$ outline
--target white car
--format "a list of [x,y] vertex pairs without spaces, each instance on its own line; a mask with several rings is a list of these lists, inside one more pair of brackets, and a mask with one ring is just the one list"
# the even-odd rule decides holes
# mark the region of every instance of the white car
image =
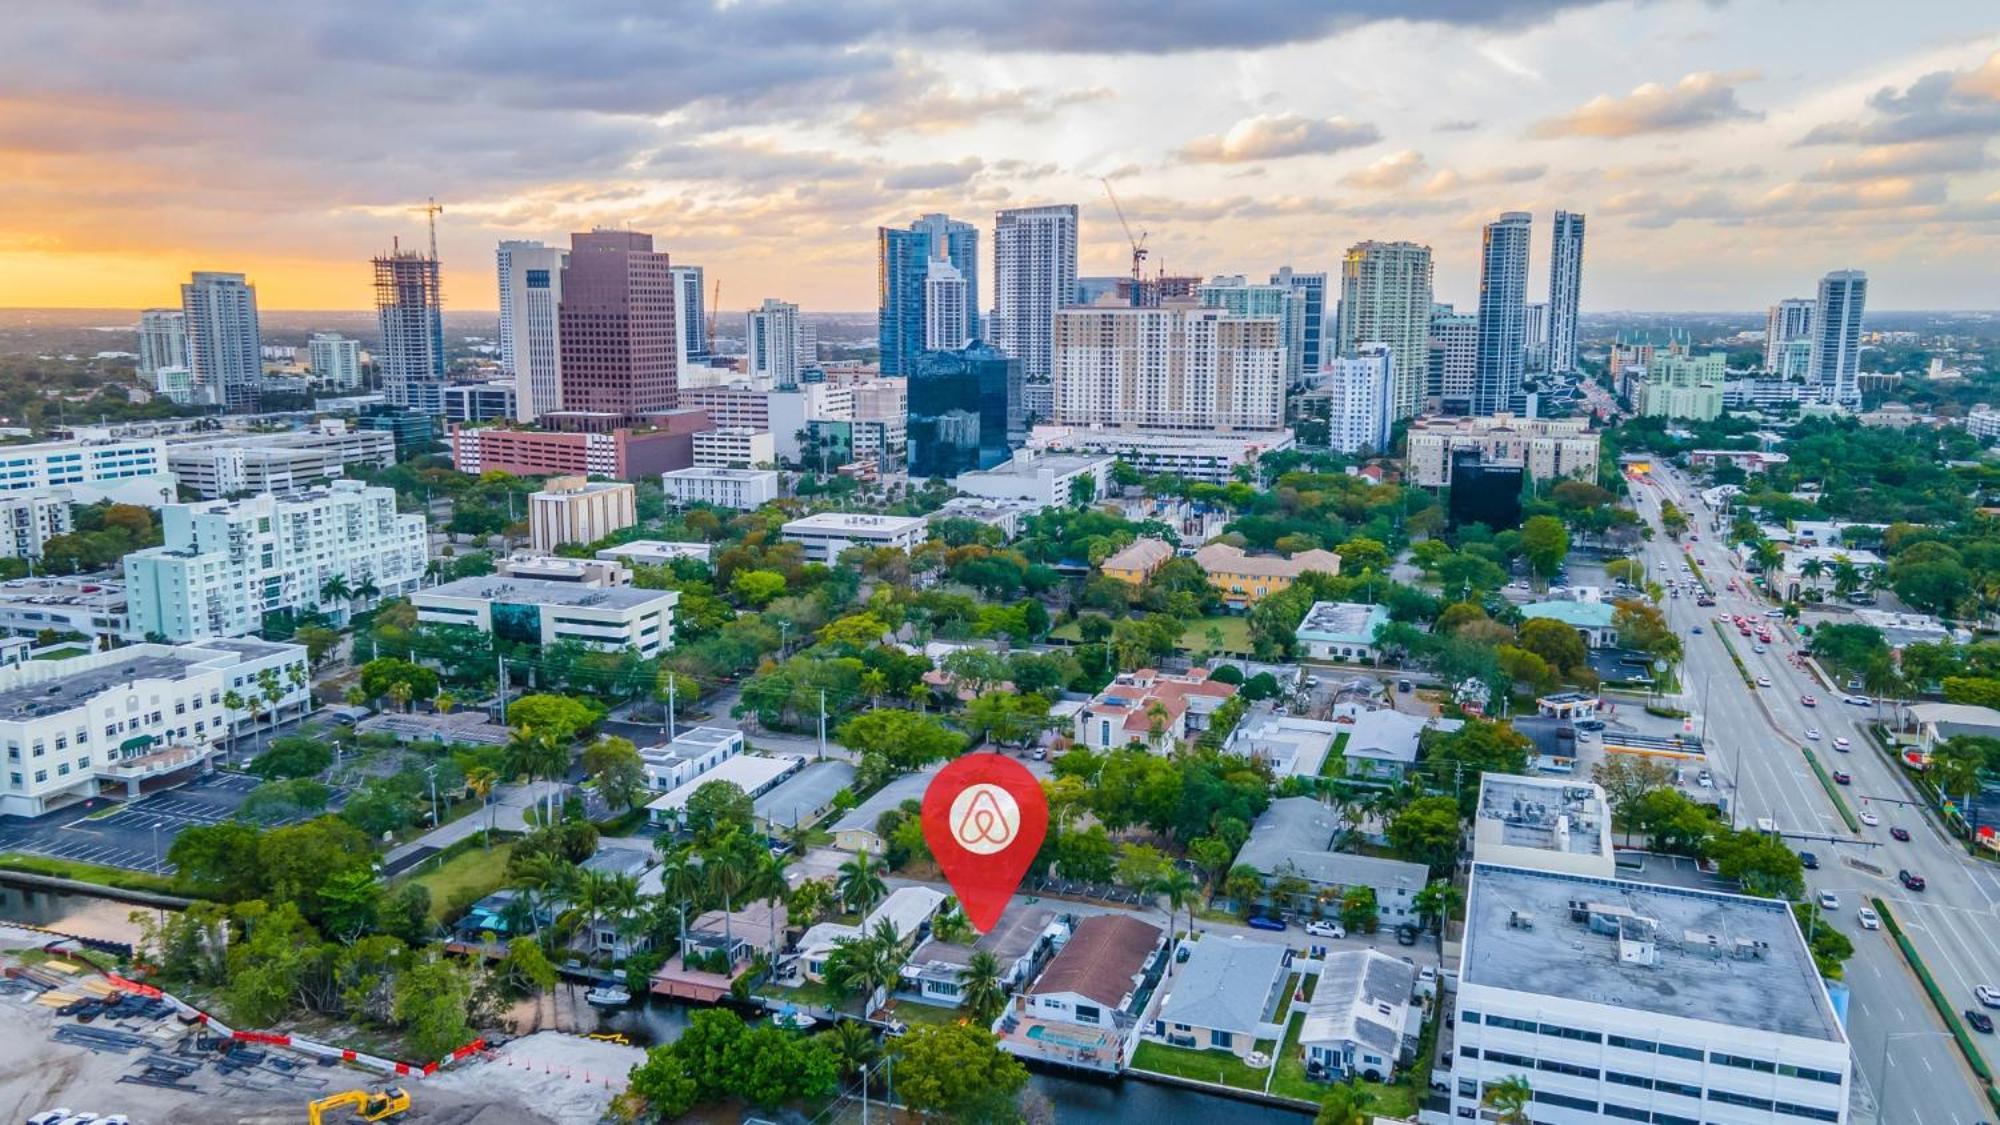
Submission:
[[71,1111],[65,1107],[43,1111],[26,1118],[27,1125],[56,1125],[71,1116]]
[[1863,810],[1858,814],[1858,818],[1862,824],[1872,827],[1877,826],[1881,823],[1878,815],[1871,811],[1867,810]]
[[1768,675],[1759,675],[1756,679],[1757,686],[1767,688],[1772,687],[1772,681]]
[[1864,907],[1857,910],[1857,919],[1862,928],[1870,930],[1880,929],[1880,917],[1872,908]]
[[1816,741],[1821,740],[1821,734],[1818,729],[1808,727],[1804,733],[1804,737],[1809,740]]
[[1753,645],[1753,652],[1756,654],[1764,654],[1769,650],[1762,644]]
[[1697,785],[1704,788],[1714,788],[1715,784],[1712,774],[1707,770],[1702,770],[1697,774],[1696,781]]
[[1840,901],[1838,895],[1831,891],[1821,891],[1817,898],[1818,904],[1822,910],[1833,911],[1840,909]]
[[1312,936],[1331,938],[1345,938],[1346,934],[1343,926],[1337,922],[1327,921],[1314,921],[1306,923],[1305,931]]
[[1833,744],[1835,748],[1845,750],[1851,746],[1850,740],[1847,737],[1841,736],[1833,739]]
[[1975,996],[1982,1006],[1993,1008],[2000,1008],[2000,990],[1983,984],[1974,987]]

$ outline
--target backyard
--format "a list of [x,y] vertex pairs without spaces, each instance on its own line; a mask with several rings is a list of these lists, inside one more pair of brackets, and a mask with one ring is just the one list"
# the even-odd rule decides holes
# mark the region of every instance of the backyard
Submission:
[[426,861],[412,880],[426,888],[430,896],[430,918],[435,923],[442,923],[447,917],[461,912],[472,903],[500,888],[504,882],[507,863],[513,847],[513,843],[501,843],[487,850],[475,845],[441,862]]

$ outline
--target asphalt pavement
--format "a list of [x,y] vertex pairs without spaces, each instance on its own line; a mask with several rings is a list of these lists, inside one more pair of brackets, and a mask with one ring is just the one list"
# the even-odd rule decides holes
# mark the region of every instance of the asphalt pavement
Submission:
[[[1882,1106],[1881,1122],[1963,1125],[1989,1120],[1990,1109],[1967,1066],[1886,930],[1864,931],[1855,913],[1871,897],[1884,899],[1954,1006],[1974,1008],[1973,985],[2000,981],[2000,871],[1968,856],[1913,802],[1916,795],[1865,729],[1876,709],[1842,703],[1842,691],[1815,678],[1804,663],[1797,633],[1773,618],[1773,642],[1762,655],[1752,651],[1757,642],[1716,621],[1717,614],[1761,617],[1772,605],[1750,590],[1749,576],[1712,536],[1707,511],[1683,478],[1655,474],[1655,483],[1632,488],[1640,511],[1657,533],[1642,549],[1655,576],[1681,578],[1682,546],[1696,557],[1719,603],[1706,609],[1684,594],[1663,604],[1686,649],[1683,677],[1685,706],[1700,717],[1713,769],[1733,790],[1739,827],[1769,817],[1796,850],[1814,852],[1820,867],[1805,874],[1812,894],[1830,890],[1841,902],[1829,915],[1853,941],[1856,952],[1844,971],[1851,993],[1848,1028],[1864,1104]],[[1850,832],[1802,752],[1809,746],[1827,770],[1851,773],[1852,785],[1840,787],[1854,811],[1871,813],[1880,823]],[[1699,540],[1678,545],[1658,531],[1658,499],[1662,491],[1697,523]],[[1724,636],[1752,675],[1769,677],[1770,688],[1746,687],[1725,650]],[[1907,892],[1895,877],[1900,868],[1926,876],[1926,891]],[[1990,1064],[2000,1057],[1992,1037],[1972,1034]],[[1911,841],[1893,841],[1891,827],[1907,828]],[[1833,746],[1838,737],[1850,742],[1846,753]]]

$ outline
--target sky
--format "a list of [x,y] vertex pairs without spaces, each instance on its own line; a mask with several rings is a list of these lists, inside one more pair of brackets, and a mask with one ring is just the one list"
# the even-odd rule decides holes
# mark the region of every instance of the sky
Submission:
[[648,231],[675,262],[704,265],[730,311],[776,296],[818,311],[867,311],[876,305],[875,229],[939,210],[980,225],[989,303],[992,213],[1009,205],[1078,203],[1083,275],[1126,273],[1130,254],[1102,180],[1168,273],[1265,275],[1280,265],[1337,273],[1342,250],[1361,239],[1416,240],[1434,247],[1438,300],[1474,304],[1480,225],[1506,209],[1535,213],[1533,293],[1546,291],[1549,216],[1558,207],[1588,215],[1582,303],[1587,310],[1747,310],[1811,291],[1826,270],[1866,268],[1876,308],[2000,309],[2000,173],[1988,151],[2000,124],[2000,7],[1966,0],[1611,0],[1092,0],[720,0],[338,0],[69,0],[18,7],[0,44],[0,306],[131,307],[173,304],[189,270],[245,271],[268,309],[356,309],[369,305],[370,255],[426,237],[420,203],[436,197],[447,309],[494,309],[493,244],[504,237],[553,241],[598,225]]

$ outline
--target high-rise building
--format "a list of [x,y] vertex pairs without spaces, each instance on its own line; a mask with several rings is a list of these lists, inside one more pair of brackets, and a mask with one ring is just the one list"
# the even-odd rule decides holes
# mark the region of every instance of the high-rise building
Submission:
[[562,409],[560,306],[567,251],[537,243],[513,242],[500,245],[502,327],[503,355],[515,382],[515,420],[530,423],[543,414]]
[[964,338],[969,341],[981,338],[978,310],[980,306],[979,263],[979,232],[974,224],[950,219],[946,214],[933,213],[922,216],[910,225],[912,230],[930,238],[929,261],[947,263],[963,279],[967,294],[964,312]]
[[1326,328],[1326,295],[1328,276],[1324,272],[1312,273],[1295,272],[1290,266],[1284,266],[1271,275],[1270,284],[1287,287],[1301,294],[1303,302],[1298,368],[1305,373],[1319,372],[1331,355]]
[[1277,317],[1239,316],[1223,309],[1176,301],[1154,308],[1131,308],[1107,298],[1096,305],[1059,310],[1054,323],[1054,409],[1058,424],[1163,432],[1267,432],[1282,429],[1285,413],[1284,349]]
[[956,351],[929,351],[919,355],[908,381],[907,447],[910,476],[948,478],[969,470],[990,468],[1009,459],[1008,433],[1023,426],[1021,363],[990,345],[976,343]]
[[1577,327],[1579,307],[1581,271],[1585,234],[1585,215],[1557,209],[1553,217],[1546,345],[1546,370],[1553,374],[1569,374],[1577,369]]
[[676,265],[669,268],[675,295],[675,312],[679,343],[677,351],[677,371],[684,370],[688,362],[705,363],[712,354],[712,343],[708,334],[706,314],[707,299],[704,292],[705,276],[702,266]]
[[1023,378],[1042,378],[1053,374],[1054,326],[1057,312],[1072,301],[1076,289],[1078,240],[1078,210],[1075,204],[1010,209],[997,212],[994,242],[994,318],[991,336],[1002,351],[1022,361]]
[[1787,298],[1770,307],[1767,317],[1765,371],[1781,372],[1787,345],[1796,340],[1811,340],[1815,300],[1807,298]]
[[1482,243],[1476,380],[1471,412],[1480,416],[1505,412],[1524,381],[1525,296],[1532,225],[1530,213],[1509,211],[1484,227]]
[[[908,229],[878,228],[878,338],[881,356],[880,367],[883,375],[908,375],[916,356],[925,350],[956,349],[979,337],[978,230],[972,225],[935,212],[918,218]],[[933,309],[933,295],[955,307],[944,310]]]
[[1478,319],[1476,315],[1454,313],[1447,308],[1445,312],[1433,314],[1430,321],[1425,396],[1436,401],[1435,410],[1449,414],[1464,414],[1470,412],[1477,376]]
[[925,349],[924,290],[929,268],[931,239],[922,232],[885,227],[878,229],[878,338],[881,373],[888,376],[907,375],[916,355]]
[[1387,451],[1393,422],[1393,393],[1394,357],[1389,346],[1372,342],[1359,348],[1356,355],[1336,358],[1326,368],[1319,383],[1329,394],[1329,446],[1343,454]]
[[221,405],[231,412],[253,412],[259,404],[262,372],[260,327],[254,288],[241,273],[195,272],[190,282],[181,286],[189,367],[198,400]]
[[760,307],[749,311],[746,316],[746,333],[747,349],[746,372],[753,380],[780,388],[797,386],[801,370],[817,359],[803,356],[800,311],[797,305],[766,297]]
[[432,417],[441,414],[446,362],[442,318],[439,262],[424,252],[396,250],[373,259],[375,299],[383,345],[375,354],[386,403]]
[[308,344],[308,364],[313,380],[324,390],[352,390],[360,388],[362,384],[359,341],[346,338],[338,333],[315,333]]
[[155,377],[159,369],[167,367],[184,367],[188,366],[187,321],[184,309],[162,309],[142,310],[138,328],[138,373],[149,380]]
[[966,280],[956,267],[941,258],[929,261],[924,287],[925,329],[923,342],[925,351],[955,351],[967,346],[974,339],[968,332],[969,315],[975,315],[976,303],[969,300],[969,287]]
[[1383,343],[1390,347],[1395,363],[1392,410],[1398,420],[1416,415],[1428,378],[1429,341],[1433,293],[1433,266],[1431,248],[1417,243],[1364,241],[1349,248],[1343,261],[1339,307],[1333,350],[1337,355],[1354,355],[1366,343]]
[[567,263],[562,271],[559,316],[562,409],[601,412],[628,418],[674,409],[677,403],[677,321],[668,254],[654,250],[652,235],[638,232],[601,229],[573,235]]
[[1541,372],[1549,370],[1549,304],[1541,302],[1529,302],[1524,305],[1524,365],[1527,372]]
[[[1297,382],[1303,373],[1301,357],[1303,353],[1305,293],[1286,284],[1254,285],[1241,275],[1212,277],[1196,289],[1196,297],[1203,306],[1226,309],[1238,316],[1275,317],[1279,320],[1279,338],[1286,349],[1285,371],[1288,381]],[[1157,302],[1142,302],[1151,306]]]
[[1830,272],[1821,279],[1811,329],[1814,343],[1809,381],[1818,388],[1822,401],[1851,409],[1859,406],[1858,364],[1861,326],[1866,304],[1867,278],[1864,271],[1845,270]]

